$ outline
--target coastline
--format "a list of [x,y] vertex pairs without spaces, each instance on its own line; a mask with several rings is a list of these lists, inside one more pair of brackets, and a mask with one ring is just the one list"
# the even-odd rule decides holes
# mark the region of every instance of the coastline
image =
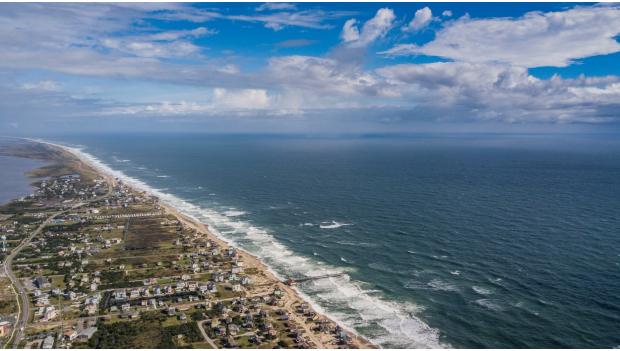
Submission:
[[296,315],[293,304],[304,303],[313,307],[321,319],[328,320],[342,328],[347,334],[355,348],[381,348],[375,344],[323,311],[319,306],[315,306],[314,302],[307,299],[303,293],[283,282],[272,269],[259,258],[242,248],[213,233],[204,223],[174,206],[166,202],[165,195],[150,190],[145,184],[124,175],[120,172],[111,169],[104,164],[78,149],[37,139],[25,139],[31,142],[45,145],[57,150],[69,158],[73,158],[79,162],[79,167],[89,168],[112,184],[116,183],[117,179],[121,179],[125,185],[137,192],[143,192],[158,198],[165,211],[177,217],[183,224],[196,230],[224,247],[231,246],[235,247],[243,258],[247,267],[257,269],[262,277],[259,285],[269,285],[270,290],[277,288],[284,292],[284,307],[298,324],[304,329],[318,348],[333,348],[337,347],[331,335],[321,334],[314,334],[303,317]]

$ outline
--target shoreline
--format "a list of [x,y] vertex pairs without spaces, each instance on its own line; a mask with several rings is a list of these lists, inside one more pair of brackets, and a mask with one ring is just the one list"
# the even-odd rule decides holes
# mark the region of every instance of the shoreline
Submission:
[[[135,180],[111,168],[100,161],[78,149],[38,139],[24,139],[30,142],[46,145],[74,158],[80,163],[93,170],[111,184],[115,184],[118,179],[134,191],[146,193],[159,199],[160,206],[177,218],[185,225],[194,229],[221,245],[236,247],[248,267],[256,268],[264,278],[263,284],[270,284],[271,290],[277,288],[286,293],[285,309],[289,310],[291,316],[294,316],[293,320],[303,327],[313,341],[317,344],[317,348],[334,348],[334,343],[327,339],[332,339],[331,335],[321,334],[315,334],[308,328],[304,318],[297,316],[292,305],[298,302],[312,306],[321,319],[328,320],[342,328],[348,335],[354,348],[381,348],[380,345],[375,344],[326,312],[314,302],[305,297],[305,294],[286,284],[279,278],[276,272],[258,257],[242,248],[215,234],[206,225],[196,218],[171,205],[159,194],[150,190],[146,184],[139,180]],[[130,179],[121,179],[122,176]]]

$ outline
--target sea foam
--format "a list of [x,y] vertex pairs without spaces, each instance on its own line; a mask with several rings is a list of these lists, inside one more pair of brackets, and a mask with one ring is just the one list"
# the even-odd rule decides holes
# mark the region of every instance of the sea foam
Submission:
[[[299,294],[311,304],[317,311],[326,315],[354,333],[356,328],[372,326],[372,335],[363,335],[373,342],[382,346],[400,348],[441,348],[450,346],[439,341],[439,332],[415,316],[414,312],[419,311],[419,307],[414,305],[389,301],[368,292],[360,287],[361,282],[352,281],[347,274],[341,276],[315,280],[295,288]],[[291,276],[308,277],[336,273],[346,273],[346,268],[334,267],[300,255],[294,252],[275,239],[268,231],[210,208],[202,208],[174,195],[155,189],[144,182],[113,169],[92,155],[85,152],[80,148],[51,144],[67,149],[88,161],[97,169],[121,180],[128,185],[156,196],[164,203],[174,207],[189,217],[207,224],[212,233],[231,245],[245,250],[261,259],[272,273],[280,279]],[[338,223],[333,221],[331,225],[320,225],[325,229],[337,228],[347,224]]]

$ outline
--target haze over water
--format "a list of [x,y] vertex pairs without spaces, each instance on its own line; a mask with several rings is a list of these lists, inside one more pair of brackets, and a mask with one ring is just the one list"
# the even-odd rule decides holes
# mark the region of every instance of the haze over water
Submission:
[[259,136],[167,135],[130,135],[126,134],[55,138],[68,145],[78,146],[112,168],[177,198],[180,208],[209,224],[219,234],[264,259],[281,277],[315,275],[327,272],[346,272],[350,278],[325,279],[300,285],[300,290],[331,315],[386,347],[431,346],[516,348],[607,347],[620,346],[620,145],[612,139],[580,137],[514,136],[443,136],[319,138]]

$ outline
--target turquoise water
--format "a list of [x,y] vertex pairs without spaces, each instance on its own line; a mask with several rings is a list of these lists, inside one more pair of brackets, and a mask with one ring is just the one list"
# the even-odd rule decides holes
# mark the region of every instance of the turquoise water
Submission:
[[58,138],[65,143],[82,146],[85,152],[162,193],[175,195],[168,200],[210,225],[220,235],[263,258],[281,277],[317,275],[326,272],[346,272],[348,277],[323,279],[302,285],[298,288],[331,316],[386,347],[432,347],[436,346],[514,348],[612,347],[620,344],[620,146],[615,139],[576,137],[516,136],[441,137],[419,136],[395,138],[366,137],[327,138],[185,135],[99,135]]
[[24,158],[5,156],[0,156],[0,204],[3,204],[13,199],[16,199],[31,194],[33,189],[29,184],[33,181],[27,177],[27,173],[31,170],[43,166],[43,162]]

